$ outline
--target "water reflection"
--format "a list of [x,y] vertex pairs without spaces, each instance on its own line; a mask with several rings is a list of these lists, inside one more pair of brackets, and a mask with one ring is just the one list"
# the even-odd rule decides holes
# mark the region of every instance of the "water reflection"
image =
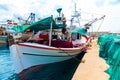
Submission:
[[12,63],[12,62],[9,49],[5,44],[0,44],[0,80],[6,80],[7,78],[13,74]]

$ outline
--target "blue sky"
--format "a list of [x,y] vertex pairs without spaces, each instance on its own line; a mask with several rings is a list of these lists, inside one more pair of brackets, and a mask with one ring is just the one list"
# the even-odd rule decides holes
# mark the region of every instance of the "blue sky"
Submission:
[[[56,9],[61,8],[62,8],[62,11],[65,15],[67,19],[68,20],[69,20],[71,15],[72,11],[74,11],[74,4],[76,1],[77,5],[77,9],[81,11],[81,20],[87,19],[89,20],[93,18],[99,17],[98,18],[104,15],[106,15],[106,16],[100,28],[100,31],[120,32],[120,27],[119,29],[120,23],[120,15],[119,17],[120,11],[119,12],[120,6],[120,0],[0,0],[0,21],[4,21],[8,19],[11,19],[17,21],[17,18],[20,17],[26,20],[31,12],[35,13],[36,17],[37,18],[41,18],[46,17],[51,15],[55,15],[57,14]],[[101,22],[99,21],[93,24],[93,30],[97,30]]]

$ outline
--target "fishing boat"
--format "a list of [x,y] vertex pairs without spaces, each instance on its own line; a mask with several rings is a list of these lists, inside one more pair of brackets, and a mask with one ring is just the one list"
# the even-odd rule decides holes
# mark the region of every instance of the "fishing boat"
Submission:
[[[65,61],[68,61],[72,59],[77,60],[77,58],[76,57],[81,54],[83,53],[81,52],[86,52],[87,46],[87,42],[76,47],[73,44],[71,40],[59,39],[54,38],[52,37],[57,35],[54,34],[53,36],[52,32],[53,30],[55,31],[56,29],[59,33],[60,30],[64,32],[64,30],[66,26],[65,22],[61,19],[63,19],[63,15],[61,18],[60,16],[55,19],[53,19],[53,16],[52,16],[45,18],[40,20],[40,21],[35,22],[23,30],[27,30],[29,29],[33,31],[34,32],[42,31],[45,32],[42,30],[47,30],[49,35],[48,36],[50,37],[45,40],[40,39],[24,42],[22,42],[15,44],[10,45],[10,52],[12,56],[14,68],[15,69],[15,73],[19,74],[19,78],[22,79],[29,79],[27,78],[22,76],[28,73],[26,72],[28,71],[32,71],[29,73],[34,73],[34,70],[38,71],[38,69],[42,71],[45,65],[46,66],[47,66],[53,63],[52,68],[54,65],[55,68],[50,69],[53,70],[53,69],[57,71],[58,70],[56,69],[61,70],[60,68],[64,69],[64,67],[59,67],[63,65],[60,65],[56,67],[55,67],[56,64],[61,64],[59,63],[64,62],[64,64],[67,64],[69,62],[65,63]],[[49,72],[49,69],[46,74],[52,73],[53,72]],[[43,42],[44,40],[45,42],[45,43]],[[60,8],[58,11],[59,12]],[[35,75],[34,78],[35,80]],[[68,67],[70,67],[69,65]]]
[[7,39],[8,33],[12,33],[14,31],[10,29],[13,28],[11,27],[17,24],[7,21],[9,22],[1,23],[0,24],[0,44],[7,44]]
[[7,36],[0,36],[0,44],[6,44],[7,38]]
[[[18,55],[18,57],[21,57],[20,60],[22,60],[23,61],[23,64],[21,65],[21,63],[19,65],[17,64],[20,67],[20,71],[17,66],[17,72],[20,72],[21,70],[25,69],[33,65],[36,65],[41,63],[41,64],[48,64],[49,63],[59,62],[60,61],[66,60],[71,58],[77,55],[85,47],[85,45],[84,46],[80,46],[81,47],[73,48],[73,46],[72,43],[70,41],[63,41],[63,40],[52,40],[52,39],[49,39],[49,44],[47,45],[36,43],[35,42],[24,42],[24,43],[13,44],[12,46],[10,46],[10,50],[13,55],[13,56],[17,57],[17,56],[14,55],[20,54]],[[41,27],[42,30],[42,26],[38,26],[38,24],[37,24],[38,22],[35,23],[30,26],[29,29],[34,29],[34,31],[38,30],[39,27]],[[46,29],[49,29],[50,27],[49,27],[50,25],[49,24],[51,23],[43,25],[43,28],[45,28],[46,25]],[[60,27],[54,24],[52,24],[53,26],[52,26],[53,28],[52,29],[56,28],[55,29],[58,28],[58,29],[63,27]],[[52,20],[52,18],[50,17],[49,18],[45,18],[44,20],[47,20],[47,19],[50,20],[51,19]],[[24,64],[25,64],[23,69],[23,67],[20,67],[20,65],[22,66]],[[44,24],[44,23],[41,23],[39,25],[41,25]],[[36,27],[37,25],[38,27]],[[64,45],[62,46],[62,44]],[[26,62],[24,63],[24,61]],[[17,59],[17,58],[14,58]],[[24,56],[22,57],[22,56]],[[44,57],[42,58],[42,57]],[[24,59],[26,59],[24,60]],[[31,61],[31,60],[33,60]],[[38,60],[36,61],[36,60]],[[32,63],[32,62],[34,62]],[[43,21],[43,20],[42,20]],[[45,23],[46,23],[46,22]],[[49,26],[48,25],[49,25]],[[62,26],[62,25],[61,26]],[[33,27],[34,27],[34,28]],[[35,27],[36,27],[36,28]],[[47,27],[48,27],[48,28]],[[51,34],[51,33],[50,34]],[[61,44],[61,45],[60,44]],[[40,57],[41,57],[41,58]],[[18,58],[19,59],[19,58]],[[38,58],[38,59],[37,59]],[[23,59],[23,60],[22,59]],[[35,59],[36,59],[36,60]],[[19,61],[19,60],[18,60]],[[30,62],[29,61],[30,61]]]
[[6,44],[7,38],[7,34],[4,27],[0,27],[0,44]]

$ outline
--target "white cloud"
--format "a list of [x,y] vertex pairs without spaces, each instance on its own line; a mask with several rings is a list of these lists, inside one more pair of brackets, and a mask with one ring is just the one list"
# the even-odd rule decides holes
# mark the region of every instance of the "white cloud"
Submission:
[[[102,16],[102,14],[106,15],[106,17],[102,25],[101,26],[100,30],[109,31],[120,31],[119,28],[120,22],[119,24],[120,19],[119,15],[120,13],[119,8],[120,10],[120,6],[118,0],[1,0],[0,3],[0,5],[7,5],[2,7],[4,8],[2,9],[0,8],[1,15],[0,16],[1,22],[1,20],[10,19],[17,19],[17,17],[22,17],[23,19],[27,19],[30,13],[32,12],[36,14],[36,18],[49,16],[53,14],[54,15],[56,15],[57,14],[56,9],[61,7],[62,8],[63,8],[62,12],[63,12],[69,21],[71,14],[72,10],[73,12],[74,6],[75,1],[77,4],[77,9],[81,10],[81,17],[87,19],[87,18],[90,19],[93,17],[98,17]],[[100,23],[100,21],[98,22],[96,22],[95,25]],[[93,13],[94,16],[91,15],[93,14],[87,14],[89,13]],[[99,29],[97,28],[99,27],[95,27],[95,30]],[[83,15],[84,14],[86,15]],[[101,15],[98,15],[99,14]]]
[[[98,30],[103,31],[112,31],[110,32],[114,31],[112,32],[119,31],[120,31],[119,27],[120,23],[119,24],[120,19],[119,15],[120,13],[119,8],[120,10],[120,5],[117,3],[116,4],[115,6],[115,2],[116,2],[118,1],[116,0],[89,0],[91,1],[85,0],[83,1],[79,0],[78,2],[79,4],[79,8],[80,6],[81,10],[91,13],[95,14],[94,17],[96,16],[97,18],[97,15],[99,17],[102,16],[102,14],[106,15],[105,20],[103,22],[103,24],[102,24],[100,29]],[[99,22],[97,22],[95,23],[93,28],[95,29],[93,30],[97,30],[100,25],[95,26],[97,25],[95,24],[101,24],[100,20]],[[100,15],[99,16],[98,15],[99,13]]]

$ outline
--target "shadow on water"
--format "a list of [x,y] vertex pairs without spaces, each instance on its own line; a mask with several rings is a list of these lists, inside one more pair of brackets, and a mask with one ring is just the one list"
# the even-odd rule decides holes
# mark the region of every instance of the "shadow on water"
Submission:
[[72,59],[60,62],[48,64],[44,66],[41,68],[42,67],[37,67],[37,69],[33,68],[35,69],[28,70],[23,73],[25,74],[18,74],[18,76],[15,75],[11,76],[15,78],[14,79],[10,78],[12,79],[9,78],[9,80],[71,80],[77,68],[80,63],[80,62],[83,57],[85,53],[86,52],[82,52],[76,57],[72,58]]

